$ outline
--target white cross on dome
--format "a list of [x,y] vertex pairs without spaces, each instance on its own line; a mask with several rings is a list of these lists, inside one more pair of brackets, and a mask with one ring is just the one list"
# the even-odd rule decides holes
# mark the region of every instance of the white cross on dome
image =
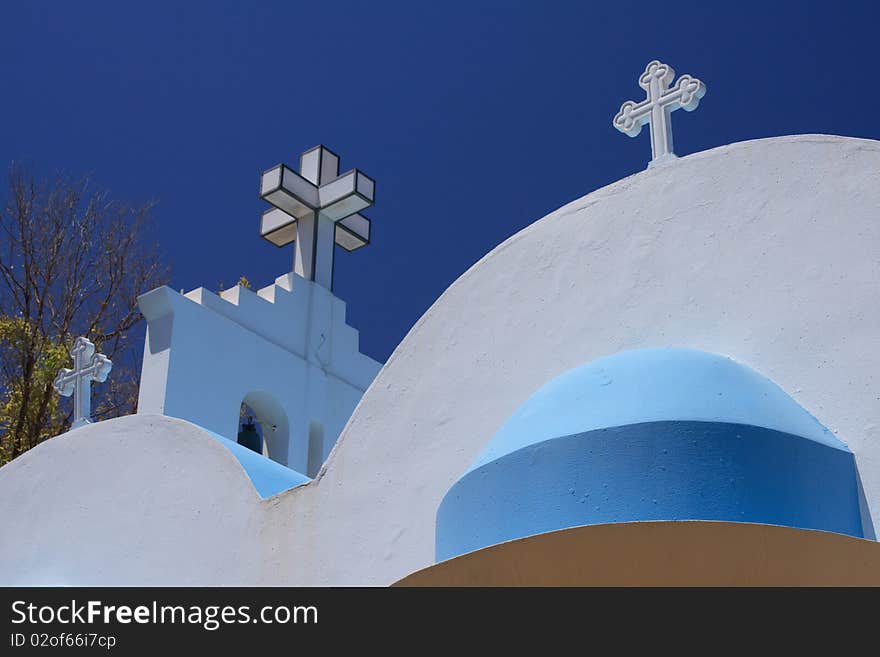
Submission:
[[624,102],[613,120],[614,127],[630,137],[638,136],[644,123],[649,123],[651,136],[652,156],[649,167],[675,158],[671,122],[671,113],[678,109],[692,111],[697,108],[700,100],[706,93],[706,86],[702,81],[689,75],[682,75],[673,87],[669,88],[676,74],[672,67],[657,60],[653,60],[648,64],[638,83],[646,92],[648,98],[638,103],[631,100]]
[[73,369],[61,368],[53,382],[54,389],[62,396],[74,395],[74,414],[72,428],[80,427],[90,422],[90,386],[92,381],[99,382],[105,382],[112,368],[112,361],[104,355],[96,352],[95,345],[85,337],[77,337],[70,352],[74,362]]

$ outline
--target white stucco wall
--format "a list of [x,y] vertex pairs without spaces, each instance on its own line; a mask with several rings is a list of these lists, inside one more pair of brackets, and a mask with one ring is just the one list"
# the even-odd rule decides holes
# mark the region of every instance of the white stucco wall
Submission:
[[[510,238],[465,272],[429,309],[400,344],[362,400],[327,463],[324,478],[280,502],[276,510],[295,536],[308,526],[309,539],[293,546],[326,545],[310,551],[311,573],[288,563],[292,579],[311,583],[392,581],[433,561],[434,514],[445,491],[466,468],[509,414],[545,381],[581,363],[625,349],[658,346],[685,346],[731,356],[771,378],[841,438],[855,453],[875,526],[880,520],[880,206],[880,142],[821,135],[805,135],[739,143],[688,156],[670,164],[642,172],[573,201]],[[320,514],[351,519],[321,526]]]
[[[263,436],[271,458],[311,477],[329,452],[362,395],[382,365],[359,352],[359,333],[346,323],[346,304],[328,289],[289,273],[256,293],[238,285],[217,295],[201,287],[184,295],[163,286],[139,297],[139,306],[148,323],[141,374],[138,413],[163,414],[188,420],[234,440],[239,430],[239,411],[242,401],[247,402],[263,425]],[[310,461],[310,431],[318,426],[324,439]]]
[[80,428],[38,446],[0,469],[0,513],[5,520],[0,535],[0,582],[4,585],[197,585],[209,583],[239,585],[262,579],[258,539],[262,515],[260,499],[241,466],[222,445],[193,425],[170,417],[136,415]]
[[[162,430],[136,429],[150,417],[129,419],[128,431],[169,446],[158,456],[137,460],[137,440],[127,439],[109,423],[78,430],[120,438],[120,445],[79,476],[73,450],[57,456],[73,460],[62,491],[46,477],[45,489],[27,488],[35,502],[23,511],[7,502],[7,490],[17,490],[48,458],[56,440],[39,450],[0,470],[0,510],[6,522],[0,551],[7,553],[40,544],[39,530],[55,545],[64,518],[58,514],[34,529],[41,496],[62,505],[84,497],[102,513],[84,513],[65,526],[70,560],[93,543],[133,568],[100,569],[98,559],[84,561],[93,583],[143,582],[135,555],[159,552],[169,543],[179,544],[178,555],[157,579],[210,584],[230,578],[255,584],[387,584],[433,562],[435,512],[445,493],[510,413],[542,384],[571,367],[627,348],[684,346],[731,356],[775,381],[854,450],[875,526],[880,520],[880,280],[880,142],[810,135],[739,143],[690,156],[635,175],[573,201],[505,241],[459,278],[414,326],[366,392],[316,481],[266,500],[242,498],[238,482],[224,491],[224,531],[258,537],[253,545],[237,537],[218,541],[234,549],[259,552],[260,570],[220,548],[205,550],[208,540],[184,522],[137,524],[137,503],[173,506],[181,494],[188,508],[216,509],[217,501],[201,494],[199,476],[188,481],[186,491],[174,487],[160,470],[176,459],[196,459]],[[107,515],[129,518],[131,535],[115,548],[116,531],[96,534],[91,529]],[[203,459],[198,469],[209,482],[232,476],[229,465]],[[130,477],[100,479],[96,469],[125,461]],[[150,489],[131,490],[133,480],[155,480]],[[0,581],[11,582],[9,563],[0,563]],[[196,556],[218,562],[196,566]],[[122,495],[134,508],[112,501]]]

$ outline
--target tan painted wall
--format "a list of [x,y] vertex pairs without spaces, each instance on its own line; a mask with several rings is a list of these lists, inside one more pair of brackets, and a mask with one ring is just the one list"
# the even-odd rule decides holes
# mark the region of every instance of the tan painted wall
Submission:
[[580,527],[543,534],[505,543],[467,554],[413,573],[398,582],[399,586],[880,586],[880,543],[831,533],[755,524],[699,521],[682,522],[638,522]]

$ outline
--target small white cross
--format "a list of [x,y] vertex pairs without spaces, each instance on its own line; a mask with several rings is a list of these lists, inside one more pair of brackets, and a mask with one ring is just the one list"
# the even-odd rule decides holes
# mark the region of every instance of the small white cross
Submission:
[[652,158],[649,167],[675,158],[671,122],[671,113],[680,108],[690,112],[696,109],[700,100],[706,94],[706,87],[701,81],[688,75],[681,76],[673,88],[669,88],[676,74],[671,66],[655,60],[648,64],[645,71],[639,79],[639,84],[647,93],[647,99],[641,102],[625,101],[613,121],[614,127],[630,137],[636,137],[645,123],[650,123]]
[[334,243],[350,251],[369,244],[370,221],[359,212],[374,203],[375,182],[356,168],[339,175],[339,156],[323,146],[318,146],[301,154],[299,174],[282,163],[263,173],[261,179],[261,197],[275,207],[263,213],[261,224],[261,236],[277,246],[283,246],[295,242],[294,273],[332,290]]
[[61,368],[53,382],[54,389],[62,396],[74,395],[74,415],[72,429],[90,423],[90,381],[105,382],[112,368],[112,361],[104,355],[96,352],[94,344],[84,337],[77,337],[69,354],[74,360],[74,369]]

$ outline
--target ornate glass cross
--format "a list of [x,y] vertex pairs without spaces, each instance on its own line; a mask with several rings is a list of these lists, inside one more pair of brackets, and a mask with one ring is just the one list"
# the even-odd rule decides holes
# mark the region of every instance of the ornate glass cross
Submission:
[[680,108],[690,112],[696,109],[700,100],[706,94],[706,87],[701,81],[688,75],[682,75],[671,89],[670,86],[675,76],[673,68],[656,60],[648,64],[645,71],[639,79],[639,84],[647,93],[647,99],[638,103],[631,101],[624,102],[613,121],[614,127],[631,137],[638,136],[644,123],[650,123],[652,158],[648,167],[674,158],[671,118],[671,113]]
[[300,174],[283,164],[279,164],[261,175],[261,197],[275,207],[263,213],[261,224],[261,236],[279,247],[295,242],[294,273],[332,290],[334,244],[338,244],[347,250],[352,251],[369,243],[370,221],[358,212],[373,204],[376,182],[355,168],[339,176],[339,156],[323,146],[318,146],[300,155]]
[[74,395],[74,415],[72,429],[90,423],[90,381],[105,382],[112,368],[112,361],[104,355],[96,352],[94,344],[84,337],[77,337],[70,352],[74,362],[74,369],[63,368],[59,371],[53,383],[55,390],[62,396]]

